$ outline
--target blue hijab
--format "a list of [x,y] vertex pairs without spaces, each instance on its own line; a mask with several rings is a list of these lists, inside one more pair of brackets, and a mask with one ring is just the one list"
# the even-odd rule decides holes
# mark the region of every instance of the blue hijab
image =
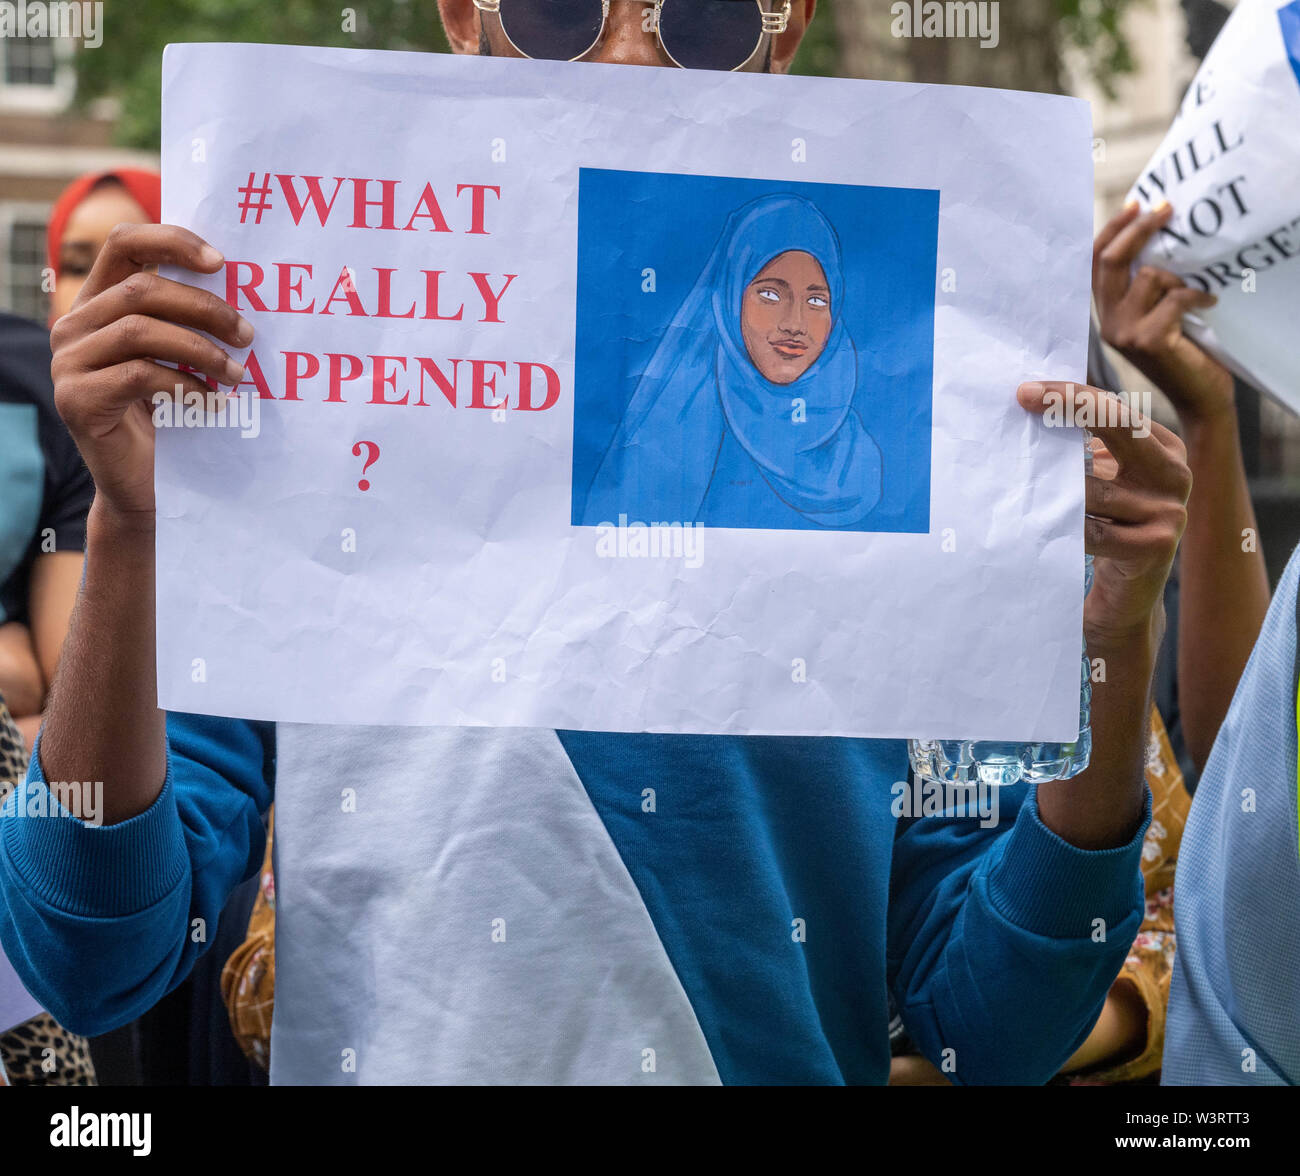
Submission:
[[[617,521],[621,512],[631,519],[690,522],[698,518],[725,434],[729,432],[758,467],[766,486],[755,481],[755,493],[771,492],[814,523],[831,528],[856,526],[876,506],[881,494],[880,453],[853,406],[857,383],[857,354],[843,319],[844,279],[840,246],[836,231],[813,203],[790,194],[759,197],[732,213],[693,290],[682,303],[646,367],[593,482],[583,516],[585,526]],[[750,359],[741,332],[741,304],[748,286],[773,259],[789,251],[806,251],[820,263],[830,291],[831,329],[821,354],[796,381],[780,385],[765,378]],[[795,400],[802,400],[804,420],[797,420]]]

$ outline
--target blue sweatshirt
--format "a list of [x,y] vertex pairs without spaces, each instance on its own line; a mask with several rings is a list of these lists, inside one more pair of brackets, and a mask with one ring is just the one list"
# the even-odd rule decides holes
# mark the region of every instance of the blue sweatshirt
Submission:
[[[999,823],[987,829],[976,816],[896,816],[908,762],[901,741],[610,734],[474,728],[350,728],[267,724],[170,714],[166,785],[149,811],[111,828],[17,815],[13,797],[0,818],[0,941],[31,992],[70,1030],[96,1035],[137,1017],[187,975],[233,886],[257,870],[264,848],[261,817],[276,796],[277,972],[271,1079],[286,1083],[883,1083],[889,1075],[888,993],[922,1051],[957,1083],[1040,1083],[1051,1077],[1088,1033],[1142,919],[1140,853],[1146,820],[1127,846],[1095,853],[1070,846],[1041,823],[1032,788],[1002,789]],[[37,754],[25,795],[29,806],[45,787]]]

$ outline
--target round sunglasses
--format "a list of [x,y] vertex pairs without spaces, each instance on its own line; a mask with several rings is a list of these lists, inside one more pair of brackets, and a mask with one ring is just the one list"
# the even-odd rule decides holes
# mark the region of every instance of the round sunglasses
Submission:
[[[790,19],[792,0],[783,0],[780,12],[767,12],[760,0],[653,0],[653,29],[664,53],[679,68],[731,71],[739,70],[759,52],[765,38],[785,32]],[[508,42],[524,57],[572,61],[585,56],[602,40],[608,20],[611,0],[472,0],[478,10],[497,15]],[[640,0],[648,10],[652,0]]]

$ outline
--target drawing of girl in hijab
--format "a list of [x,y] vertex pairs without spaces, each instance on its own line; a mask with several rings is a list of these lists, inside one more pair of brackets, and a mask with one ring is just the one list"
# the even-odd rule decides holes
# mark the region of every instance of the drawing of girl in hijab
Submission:
[[642,374],[622,420],[596,472],[583,513],[584,526],[617,521],[621,516],[735,527],[794,528],[854,528],[880,501],[882,485],[881,454],[854,407],[858,373],[857,353],[843,319],[844,281],[840,243],[833,227],[814,203],[791,194],[760,197],[732,213],[696,284],[675,315]]

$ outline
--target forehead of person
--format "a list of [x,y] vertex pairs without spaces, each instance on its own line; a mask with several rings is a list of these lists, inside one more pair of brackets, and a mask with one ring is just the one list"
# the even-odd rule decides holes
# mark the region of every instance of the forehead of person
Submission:
[[[646,15],[654,6],[652,0],[611,0],[609,18],[603,38],[593,51],[580,60],[600,63],[672,67],[672,63],[663,51]],[[472,0],[438,0],[438,7],[450,46],[456,53],[475,54],[486,51],[493,56],[520,56],[503,35],[498,21],[481,13]],[[770,72],[783,73],[788,71],[815,11],[817,0],[793,0],[787,31],[773,38],[766,66]],[[764,0],[764,11],[778,11],[780,1]],[[543,3],[547,0],[503,0],[504,3]],[[693,5],[697,0],[666,0],[670,3]]]
[[50,304],[50,323],[69,311],[110,233],[118,223],[151,224],[152,217],[119,180],[107,175],[86,195],[69,214],[58,241],[58,272]]
[[147,211],[118,180],[110,176],[101,181],[69,214],[59,242],[60,273],[83,274],[89,270],[113,227],[119,223],[149,223],[151,219]]

